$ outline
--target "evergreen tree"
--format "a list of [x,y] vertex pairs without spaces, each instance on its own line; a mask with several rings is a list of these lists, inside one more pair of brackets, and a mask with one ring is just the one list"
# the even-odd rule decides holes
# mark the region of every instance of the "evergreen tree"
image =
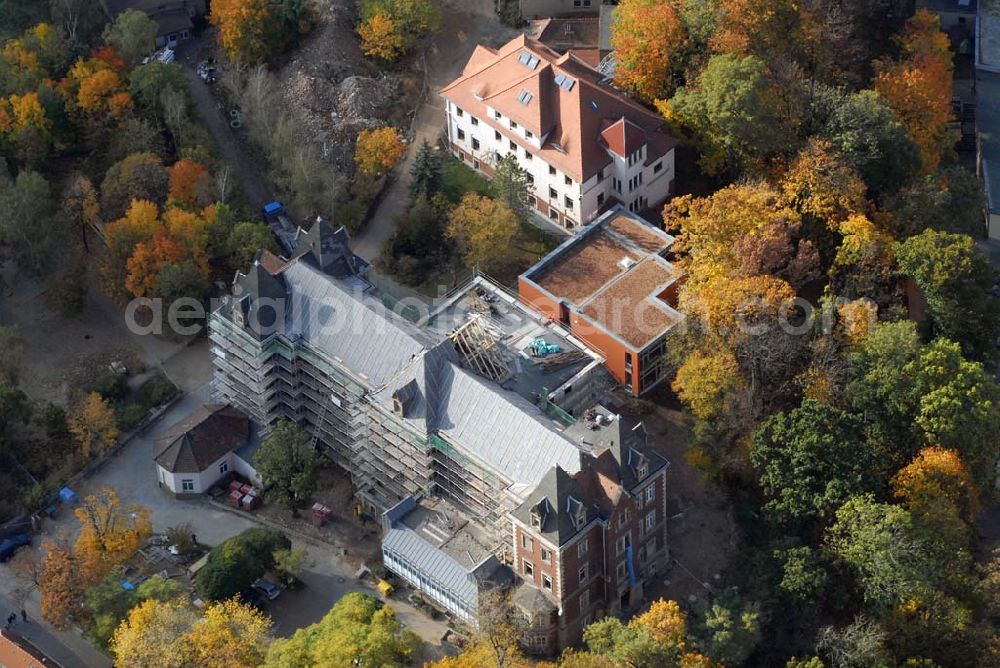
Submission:
[[416,154],[410,172],[413,179],[410,186],[410,192],[412,199],[422,195],[428,199],[441,190],[442,180],[442,167],[440,155],[424,139]]

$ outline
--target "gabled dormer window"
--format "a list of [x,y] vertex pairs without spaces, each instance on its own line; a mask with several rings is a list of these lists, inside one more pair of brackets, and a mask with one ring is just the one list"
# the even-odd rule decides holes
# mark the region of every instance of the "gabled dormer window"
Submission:
[[639,466],[637,470],[637,478],[641,479],[645,478],[648,474],[648,464],[644,460]]
[[541,529],[542,519],[542,515],[538,508],[533,508],[530,514],[531,526],[536,529]]

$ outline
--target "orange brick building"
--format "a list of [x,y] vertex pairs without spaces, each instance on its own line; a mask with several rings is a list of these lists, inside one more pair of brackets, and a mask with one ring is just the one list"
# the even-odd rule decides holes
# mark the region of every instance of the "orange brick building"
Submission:
[[550,253],[519,277],[519,298],[546,316],[566,326],[572,333],[604,355],[609,372],[631,392],[638,395],[649,391],[667,376],[667,343],[671,330],[683,321],[683,315],[676,310],[678,289],[683,277],[679,270],[664,258],[674,238],[619,206],[610,210]]

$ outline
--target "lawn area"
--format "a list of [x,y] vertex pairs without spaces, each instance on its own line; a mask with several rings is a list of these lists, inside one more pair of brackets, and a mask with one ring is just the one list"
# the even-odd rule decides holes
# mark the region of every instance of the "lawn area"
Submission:
[[[485,196],[491,196],[490,184],[482,175],[450,156],[441,156],[441,190],[430,205],[416,206],[398,220],[397,234],[390,240],[387,253],[383,255],[380,267],[405,284],[410,285],[426,295],[435,296],[449,291],[471,275],[472,269],[463,262],[446,233],[448,211],[460,202],[464,195],[470,192]],[[495,249],[494,258],[489,267],[481,269],[508,287],[516,287],[517,276],[558,244],[562,239],[525,221],[521,221],[518,231],[507,247]]]
[[448,154],[442,154],[442,192],[450,202],[457,204],[466,193],[472,192],[482,195],[489,195],[489,183],[483,176]]

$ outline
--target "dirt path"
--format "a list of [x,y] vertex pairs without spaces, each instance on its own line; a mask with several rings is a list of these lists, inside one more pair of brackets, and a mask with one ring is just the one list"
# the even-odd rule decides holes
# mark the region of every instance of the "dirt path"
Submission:
[[614,394],[615,409],[626,416],[642,420],[648,436],[650,446],[670,462],[667,478],[668,537],[672,567],[666,578],[644,592],[649,600],[661,597],[678,601],[683,605],[693,605],[696,600],[709,598],[723,581],[723,575],[736,548],[738,535],[730,504],[725,494],[713,484],[704,480],[702,474],[687,463],[685,457],[691,439],[690,426],[676,401],[665,386],[653,391],[651,395],[642,399],[629,398],[619,391]]
[[[443,4],[450,5],[442,13],[442,25],[439,34],[434,37],[426,52],[428,87],[427,98],[417,112],[414,125],[414,137],[410,148],[396,169],[397,178],[388,188],[370,221],[353,239],[354,250],[359,255],[373,261],[378,258],[383,246],[395,230],[395,220],[409,204],[410,169],[417,149],[424,140],[436,146],[445,123],[444,101],[437,92],[459,75],[476,45],[480,43],[497,47],[510,40],[517,32],[498,23],[494,14],[492,0],[469,0],[463,3],[452,0]],[[403,289],[402,294],[414,292]]]
[[184,72],[188,79],[191,97],[198,114],[207,128],[215,143],[222,159],[230,168],[233,177],[242,190],[247,203],[253,211],[258,211],[265,203],[274,200],[276,191],[263,175],[265,167],[258,158],[250,154],[242,142],[234,134],[229,125],[229,118],[224,116],[216,99],[208,87],[198,76],[194,69],[196,64],[195,59],[200,49],[200,40],[211,39],[211,34],[207,33],[198,40],[184,44],[178,55],[178,63],[182,65]]

